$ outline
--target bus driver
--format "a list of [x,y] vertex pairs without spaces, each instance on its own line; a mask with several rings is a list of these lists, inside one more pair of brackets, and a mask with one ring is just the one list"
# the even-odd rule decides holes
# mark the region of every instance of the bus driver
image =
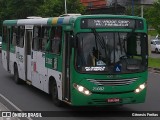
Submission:
[[[121,60],[119,59],[123,56],[125,56],[125,52],[122,50],[119,44],[117,44],[116,49],[111,52],[111,63],[114,63],[115,61],[115,63],[119,61]],[[115,52],[115,53],[114,54],[114,52]]]

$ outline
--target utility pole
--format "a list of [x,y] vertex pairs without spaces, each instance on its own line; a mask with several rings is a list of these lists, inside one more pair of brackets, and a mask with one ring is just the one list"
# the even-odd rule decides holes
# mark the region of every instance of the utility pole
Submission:
[[143,15],[144,7],[145,6],[141,5],[141,17],[145,16]]
[[144,5],[144,0],[140,0],[142,1],[141,4],[141,17],[145,16],[143,14],[144,8],[143,3]]
[[67,14],[67,4],[66,0],[65,1],[65,14]]

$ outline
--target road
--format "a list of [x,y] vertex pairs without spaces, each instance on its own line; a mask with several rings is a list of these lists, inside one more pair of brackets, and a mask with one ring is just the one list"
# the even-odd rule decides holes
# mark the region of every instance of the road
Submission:
[[[82,113],[83,119],[90,120],[90,119],[95,120],[99,119],[100,120],[106,120],[106,117],[101,117],[101,112],[96,112],[97,110],[100,111],[106,111],[104,110],[111,111],[120,111],[124,112],[129,111],[160,111],[160,96],[159,91],[160,93],[160,86],[159,88],[160,82],[160,74],[153,73],[149,73],[148,88],[147,94],[146,101],[145,103],[127,105],[115,107],[110,106],[108,107],[100,107],[102,108],[96,107],[81,107],[79,108],[67,106],[67,105],[61,108],[57,107],[53,104],[49,95],[31,86],[25,84],[19,85],[15,84],[13,80],[13,76],[6,72],[2,67],[1,62],[0,65],[0,102],[2,102],[9,110],[14,111],[20,110],[25,111],[58,111],[60,112],[55,112],[55,114],[61,114],[62,112],[62,117],[46,118],[33,118],[29,120],[51,120],[56,119],[67,120],[65,119],[72,120],[77,120],[82,119],[82,117],[76,117],[76,115],[71,112],[69,114],[70,117],[63,116],[65,111],[88,110],[93,111],[93,115],[95,113],[97,114],[93,117],[87,117],[83,116],[83,113]],[[140,120],[159,120],[159,118],[155,117],[141,117]],[[118,117],[118,118],[118,120],[128,120],[128,117]],[[139,120],[139,119],[138,117],[130,117],[131,120]],[[116,120],[117,118],[117,117],[107,117],[111,120]],[[5,99],[1,97],[4,95]],[[77,116],[81,116],[81,112],[80,114]],[[7,99],[8,101],[5,100]],[[159,116],[160,118],[160,113]]]

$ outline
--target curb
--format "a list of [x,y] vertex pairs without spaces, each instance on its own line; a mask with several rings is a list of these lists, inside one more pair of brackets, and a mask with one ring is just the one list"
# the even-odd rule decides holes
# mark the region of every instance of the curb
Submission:
[[156,73],[160,73],[160,68],[156,68],[148,67],[148,71]]
[[154,70],[160,71],[160,68],[154,68]]

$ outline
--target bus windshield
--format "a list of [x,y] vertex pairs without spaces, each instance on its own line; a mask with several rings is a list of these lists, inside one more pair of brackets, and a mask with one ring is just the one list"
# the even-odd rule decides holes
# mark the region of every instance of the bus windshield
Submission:
[[76,65],[76,69],[80,72],[87,73],[85,72],[96,73],[114,74],[119,73],[128,73],[141,72],[147,69],[147,60],[148,56],[147,43],[147,35],[143,33],[127,32],[97,32],[97,31],[93,29],[93,32],[87,33],[79,33],[76,35],[77,45],[75,65]]

